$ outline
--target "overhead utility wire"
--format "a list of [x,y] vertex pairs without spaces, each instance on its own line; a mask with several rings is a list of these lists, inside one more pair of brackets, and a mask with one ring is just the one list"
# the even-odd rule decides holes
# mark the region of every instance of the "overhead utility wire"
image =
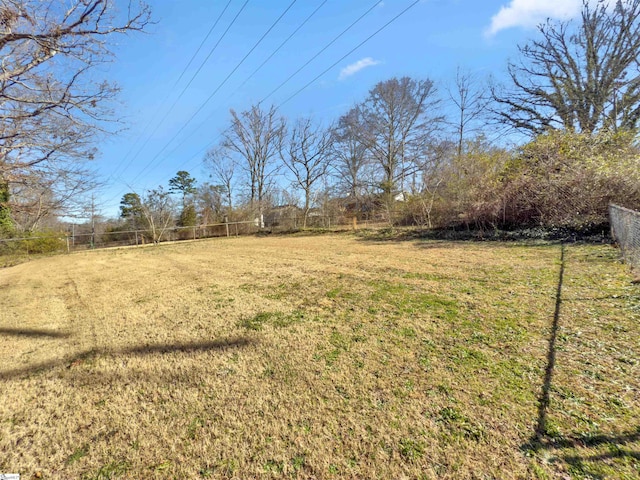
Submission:
[[155,161],[189,124],[204,108],[221,88],[224,86],[229,79],[246,60],[249,56],[259,45],[292,7],[298,0],[293,0],[283,12],[272,24],[241,60],[201,105],[163,147],[145,166],[131,181],[132,183],[142,175]]
[[250,0],[246,0],[240,9],[236,14],[219,39],[209,52],[206,58],[201,63],[199,67],[174,101],[170,108],[166,112],[143,144],[138,150],[132,159],[128,163],[125,169],[126,170],[140,154],[149,142],[151,138],[173,110],[178,102],[195,79],[211,56],[214,53],[218,46],[235,23],[242,12],[245,8],[249,1]]
[[340,63],[375,36],[408,11],[423,0],[415,0],[415,1],[399,13],[377,30],[342,57],[331,65],[317,76],[278,105],[278,108],[284,105],[316,81],[330,70]]
[[[324,0],[289,36],[268,56],[266,60],[247,77],[229,96],[229,98],[233,97],[275,54],[311,19],[320,8],[326,4],[328,0]],[[206,125],[213,115],[219,111],[215,110],[211,114],[204,119],[194,130],[169,152],[167,153],[167,157],[174,153],[200,130],[205,125]]]
[[[279,45],[269,57],[269,59],[273,57],[291,38],[311,19],[311,17],[315,15],[320,8],[326,4],[328,0],[324,0],[320,5],[320,6],[315,9],[296,29],[296,30],[289,35],[286,40]],[[263,62],[260,67],[255,70],[254,71],[245,81],[244,84],[250,78],[257,73],[257,71],[261,69],[266,63],[267,62]],[[281,16],[276,22],[277,23],[280,19],[289,9],[295,2],[296,1],[294,1]],[[141,172],[133,179],[135,180],[136,179],[145,171],[147,167],[146,165],[142,172]],[[112,197],[109,201],[109,202],[114,200],[120,195],[119,193],[116,197]],[[234,95],[241,88],[239,87],[234,91],[232,95]],[[198,129],[201,128],[204,123],[204,122],[198,126]],[[272,27],[266,32],[268,33],[273,28],[273,24]],[[193,134],[186,138],[189,139]],[[176,150],[175,149],[170,152],[172,153]],[[179,145],[177,146],[181,146],[184,141]],[[123,191],[119,192],[122,193]],[[127,185],[129,185],[128,182]],[[207,148],[206,146],[205,149]]]
[[[305,85],[290,96],[275,108],[279,108],[288,102],[307,88],[334,67],[382,31],[416,5],[423,0],[416,0],[402,11],[373,33],[326,69]],[[203,153],[211,146],[215,143],[215,139],[181,165],[184,166]]]
[[196,77],[200,72],[208,60],[217,48],[220,43],[245,8],[249,1],[250,0],[246,0],[229,25],[223,34],[217,42],[194,74],[175,101],[171,108],[172,109],[181,98],[187,89],[191,84]]
[[[287,78],[258,103],[260,104],[276,92],[292,79],[332,45],[377,7],[381,3],[377,0],[374,4],[328,43],[292,74]],[[163,148],[143,169],[131,182],[135,181],[155,160],[167,147],[186,127],[193,119],[205,106],[222,85],[220,85],[213,93],[187,121]],[[195,130],[199,129],[202,125],[201,123]]]
[[286,84],[301,71],[345,34],[353,27],[372,11],[379,6],[380,2],[376,1],[372,6],[351,24],[337,36],[319,51],[304,64],[274,89],[259,102],[260,104],[270,97]]
[[[177,87],[178,84],[195,58],[202,48],[206,41],[210,36],[224,14],[233,0],[229,0],[228,2],[205,37],[200,44],[198,48],[194,54],[189,61],[187,65],[183,70],[179,77],[172,87],[172,90]],[[217,46],[217,43],[204,61],[206,62],[213,52]]]
[[[146,125],[143,130],[129,150],[124,156],[112,172],[109,178],[110,179],[117,175],[116,173],[129,157],[140,140],[145,134],[164,106],[172,93],[175,89],[186,72],[219,22],[233,0],[229,0],[226,5],[213,24],[195,52],[185,67],[172,87],[167,92],[165,97],[158,107],[155,113]],[[129,165],[122,171],[124,172]]]
[[234,94],[238,91],[260,70],[261,70],[264,65],[287,43],[319,10],[326,4],[328,0],[324,0],[288,37],[256,68],[239,86],[233,93]]

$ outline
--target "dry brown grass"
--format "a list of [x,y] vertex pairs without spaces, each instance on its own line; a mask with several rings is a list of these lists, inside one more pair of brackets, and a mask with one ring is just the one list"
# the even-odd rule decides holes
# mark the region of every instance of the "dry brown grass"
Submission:
[[[635,478],[640,476],[640,416],[639,375],[640,290],[609,246],[568,246],[553,369],[546,377],[559,271],[560,246],[488,243],[402,242],[369,240],[345,235],[225,239],[133,249],[104,250],[38,260],[0,271],[0,472],[21,472],[26,479],[41,471],[43,478],[563,478]],[[545,378],[549,379],[549,407],[539,408]],[[534,434],[543,414],[544,431]]]

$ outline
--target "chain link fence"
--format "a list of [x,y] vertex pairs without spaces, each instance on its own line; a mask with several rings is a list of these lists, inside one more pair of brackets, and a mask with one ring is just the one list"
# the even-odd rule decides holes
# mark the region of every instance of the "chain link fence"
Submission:
[[[266,216],[261,223],[258,219],[251,220],[209,224],[185,227],[158,227],[154,230],[147,229],[115,228],[97,223],[93,227],[89,224],[70,226],[67,232],[52,231],[48,232],[34,232],[29,236],[0,239],[0,266],[3,266],[3,257],[58,252],[63,253],[98,248],[130,246],[138,246],[175,241],[223,237],[234,237],[259,234],[273,234],[297,231],[303,228],[304,220],[300,215],[292,216],[284,215]],[[312,215],[306,219],[306,229],[328,229],[332,231],[358,229],[381,228],[389,224],[375,220],[356,220],[344,216]]]
[[242,221],[201,225],[190,227],[170,227],[158,228],[154,231],[147,229],[105,229],[99,224],[95,225],[93,232],[80,232],[75,229],[71,229],[67,232],[37,232],[29,236],[0,239],[0,256],[5,255],[69,252],[97,248],[125,246],[141,246],[147,244],[185,240],[192,240],[208,238],[238,236],[255,234],[262,229],[253,221]]
[[640,212],[632,210],[613,204],[609,206],[609,212],[612,235],[614,239],[620,247],[624,260],[636,273],[640,274]]

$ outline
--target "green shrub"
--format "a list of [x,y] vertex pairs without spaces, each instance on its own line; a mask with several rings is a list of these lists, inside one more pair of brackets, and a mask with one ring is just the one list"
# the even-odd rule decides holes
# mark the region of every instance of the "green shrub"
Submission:
[[29,234],[28,238],[19,242],[20,249],[30,254],[39,254],[63,251],[66,249],[66,242],[64,239],[64,235],[59,232],[51,231],[43,231],[41,232],[33,232]]
[[178,222],[178,226],[184,227],[195,226],[197,222],[197,214],[195,208],[193,204],[189,204],[184,207],[181,213]]

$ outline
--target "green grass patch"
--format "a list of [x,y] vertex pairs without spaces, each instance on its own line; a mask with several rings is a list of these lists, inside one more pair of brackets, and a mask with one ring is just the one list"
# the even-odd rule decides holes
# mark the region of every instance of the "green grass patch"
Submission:
[[245,318],[239,321],[238,326],[250,330],[260,331],[266,324],[276,328],[284,328],[303,321],[309,316],[305,312],[297,310],[291,313],[275,312],[261,312],[254,315],[254,316]]
[[130,462],[126,461],[113,461],[107,464],[106,464],[101,467],[93,474],[86,475],[82,477],[85,480],[109,480],[114,479],[126,474],[131,468]]
[[376,280],[369,283],[374,289],[370,296],[370,301],[374,304],[396,315],[430,314],[436,318],[447,320],[453,320],[459,315],[460,309],[460,305],[457,300],[422,291],[417,287],[413,285],[385,280]]
[[65,464],[70,465],[76,462],[84,457],[88,454],[89,450],[89,446],[86,444],[76,449],[67,459]]

